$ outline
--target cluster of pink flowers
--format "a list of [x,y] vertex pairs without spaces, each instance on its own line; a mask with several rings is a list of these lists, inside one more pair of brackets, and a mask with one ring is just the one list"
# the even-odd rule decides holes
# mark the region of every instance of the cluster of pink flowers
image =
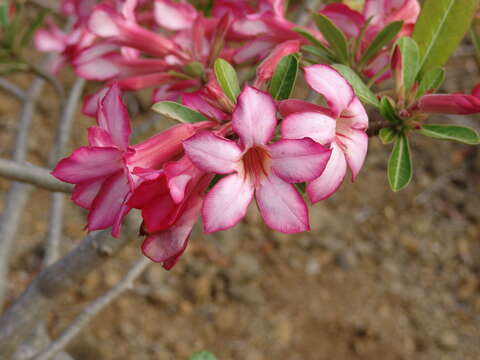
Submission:
[[[242,219],[254,197],[265,223],[276,231],[292,233],[310,230],[307,204],[295,184],[306,183],[306,196],[312,204],[327,198],[339,188],[349,167],[353,181],[363,166],[368,146],[366,111],[350,84],[331,66],[325,64],[303,65],[303,77],[310,88],[325,100],[325,107],[298,99],[274,100],[266,89],[280,60],[286,55],[297,53],[309,41],[296,31],[296,25],[285,17],[285,0],[215,0],[208,16],[186,1],[156,0],[65,0],[62,7],[63,13],[78,18],[72,30],[64,34],[52,21],[35,35],[37,49],[58,52],[58,60],[53,71],[58,71],[63,64],[70,63],[79,77],[100,82],[104,85],[96,94],[86,97],[83,113],[96,118],[97,125],[88,128],[88,146],[79,148],[58,164],[52,175],[75,185],[72,201],[88,210],[88,231],[112,227],[112,236],[119,236],[122,220],[131,209],[140,209],[143,219],[141,234],[146,235],[142,248],[145,255],[169,269],[176,263],[186,247],[194,224],[201,218],[206,233],[230,229]],[[359,13],[338,2],[318,9],[352,39],[366,33],[354,56],[358,60],[371,41],[389,22],[404,20],[401,36],[409,36],[420,9],[417,0],[366,0],[363,13]],[[201,114],[205,121],[176,125],[138,144],[130,144],[131,127],[127,110],[122,100],[122,92],[152,88],[152,103],[168,100],[177,101]],[[214,63],[220,57],[237,66],[259,64],[251,86],[246,83],[236,100],[226,96],[215,76]],[[411,111],[433,112],[441,107],[444,112],[467,112],[480,107],[477,95],[438,95],[426,94],[413,105]],[[378,52],[362,71],[367,78],[373,77],[389,63],[393,42]],[[306,27],[320,42],[327,44],[321,35],[308,23]],[[381,81],[392,76],[389,69],[376,80]]]

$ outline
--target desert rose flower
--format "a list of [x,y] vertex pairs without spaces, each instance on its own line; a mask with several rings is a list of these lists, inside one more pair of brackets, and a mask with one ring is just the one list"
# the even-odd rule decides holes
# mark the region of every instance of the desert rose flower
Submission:
[[89,231],[107,228],[112,226],[112,236],[118,236],[122,219],[130,209],[127,202],[133,191],[139,184],[141,179],[132,172],[134,168],[159,169],[162,165],[182,152],[182,140],[191,136],[199,129],[204,129],[210,126],[211,122],[201,122],[194,124],[184,124],[175,126],[136,145],[129,145],[131,131],[129,118],[126,108],[121,100],[121,93],[117,85],[113,85],[106,93],[100,104],[97,114],[97,126],[93,126],[88,129],[88,138],[89,146],[81,147],[73,152],[71,156],[60,161],[52,173],[56,177],[66,182],[75,184],[72,200],[78,205],[89,210],[87,227]]
[[184,147],[187,155],[196,166],[205,172],[226,175],[207,194],[203,203],[202,214],[204,229],[207,233],[231,228],[243,218],[254,195],[263,218],[268,226],[281,232],[290,233],[305,231],[309,229],[307,205],[291,183],[313,180],[321,174],[330,155],[329,150],[307,138],[297,140],[282,139],[270,144],[277,124],[275,103],[270,95],[252,87],[246,86],[240,95],[233,113],[232,124],[234,133],[240,137],[240,144],[207,131],[203,131],[184,141]]
[[163,263],[165,268],[170,269],[176,262],[185,249],[193,226],[199,217],[205,191],[213,176],[202,171],[195,167],[188,157],[183,156],[179,161],[165,163],[162,170],[155,171],[139,169],[134,170],[143,180],[129,200],[129,206],[141,209],[143,218],[142,233],[146,235],[142,248],[145,255],[154,261]]
[[311,202],[316,202],[328,197],[336,191],[343,181],[347,170],[347,164],[352,172],[352,182],[355,178],[363,165],[366,156],[368,144],[368,137],[365,131],[368,125],[368,118],[364,108],[356,96],[350,84],[335,70],[331,67],[326,65],[313,65],[305,68],[305,78],[310,87],[324,97],[329,106],[329,109],[299,100],[286,100],[281,103],[280,110],[285,118],[282,123],[282,137],[289,139],[299,139],[308,137],[325,146],[330,145],[332,153],[327,165],[322,174],[307,185],[307,193]]

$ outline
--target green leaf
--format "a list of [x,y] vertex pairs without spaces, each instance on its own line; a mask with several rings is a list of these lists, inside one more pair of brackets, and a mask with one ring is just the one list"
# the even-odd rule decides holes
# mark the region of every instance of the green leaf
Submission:
[[402,121],[398,115],[392,103],[391,99],[386,96],[384,96],[381,100],[379,109],[381,113],[387,120],[393,124],[400,124]]
[[183,67],[183,71],[190,76],[197,78],[202,77],[205,71],[204,67],[200,62],[196,61],[189,63]]
[[480,143],[480,139],[479,135],[475,130],[468,127],[454,125],[432,124],[427,125],[423,125],[421,129],[417,131],[423,135],[437,139],[444,140],[448,140],[455,141],[471,145],[477,145]]
[[385,46],[391,42],[400,31],[403,25],[403,21],[397,21],[389,24],[381,31],[378,34],[372,41],[369,46],[365,51],[362,56],[359,63],[359,68],[361,68],[380,50]]
[[294,88],[298,72],[299,66],[299,62],[297,56],[293,54],[288,55],[283,57],[278,64],[269,85],[269,93],[277,100],[283,100],[289,98]]
[[352,86],[356,94],[362,102],[369,104],[376,107],[379,107],[380,103],[375,95],[365,84],[362,80],[350,67],[340,64],[335,64],[331,66],[336,69]]
[[320,57],[320,59],[328,63],[330,63],[334,62],[334,57],[330,57],[330,55],[320,48],[313,46],[309,45],[305,45],[301,47],[302,52],[303,51],[309,53],[316,56]]
[[445,69],[438,67],[430,70],[422,77],[419,87],[417,91],[416,96],[418,98],[425,94],[425,93],[430,91],[435,92],[441,86],[445,79]]
[[190,358],[190,360],[217,360],[217,358],[211,353],[207,351],[201,351],[194,353]]
[[163,101],[155,103],[152,107],[152,110],[171,119],[184,123],[192,123],[204,121],[209,121],[206,117],[198,112],[191,109],[181,104],[171,101]]
[[419,67],[419,51],[417,43],[412,38],[408,37],[402,37],[396,42],[395,47],[400,53],[398,61],[400,61],[401,65],[400,84],[398,84],[402,86],[404,96],[408,95],[414,83],[418,73]]
[[348,53],[348,46],[347,39],[344,33],[329,19],[325,16],[317,13],[318,14],[312,14],[316,25],[319,30],[325,38],[334,52],[341,61],[346,64],[349,58]]
[[[325,60],[331,62],[335,61],[335,54],[333,54],[331,50],[326,47],[312,34],[307,30],[303,28],[299,27],[295,27],[293,30],[311,42],[313,46],[306,45],[301,48],[312,53],[319,56]],[[307,47],[310,50],[306,50]]]
[[388,162],[388,179],[390,186],[393,191],[398,191],[406,187],[411,180],[413,172],[408,140],[404,133],[398,135]]
[[235,103],[236,103],[238,95],[240,94],[240,90],[238,78],[235,70],[231,64],[222,58],[218,58],[214,64],[214,69],[217,80],[220,85],[227,96]]
[[8,23],[8,8],[6,4],[2,4],[4,5],[0,5],[0,26],[6,26]]
[[390,128],[381,128],[379,132],[379,137],[380,139],[383,144],[388,144],[392,143],[397,135],[397,133],[394,129]]
[[443,66],[463,38],[469,28],[475,13],[479,0],[426,0],[424,4],[414,29],[413,38],[418,43],[420,52],[420,72],[423,74],[429,70],[439,66]]

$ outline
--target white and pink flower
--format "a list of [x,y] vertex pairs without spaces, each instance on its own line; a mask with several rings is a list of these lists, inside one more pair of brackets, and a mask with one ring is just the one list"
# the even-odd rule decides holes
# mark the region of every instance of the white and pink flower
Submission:
[[198,168],[206,172],[226,175],[207,193],[202,210],[205,232],[221,231],[232,227],[243,218],[254,195],[263,218],[268,226],[280,232],[291,233],[309,230],[309,223],[307,207],[303,199],[292,184],[312,180],[321,174],[330,156],[331,151],[307,138],[295,140],[282,139],[270,144],[277,124],[275,104],[271,96],[255,88],[246,86],[240,95],[233,114],[232,124],[233,130],[240,138],[239,143],[207,131],[203,131],[184,141],[184,147],[187,155]]
[[310,87],[324,97],[329,107],[326,108],[300,100],[285,100],[280,105],[280,111],[285,118],[282,123],[282,136],[287,139],[300,139],[308,137],[325,146],[329,146],[332,152],[325,169],[320,176],[316,178],[307,185],[307,193],[311,202],[317,202],[326,198],[333,194],[342,183],[347,171],[347,165],[351,169],[353,182],[364,163],[368,146],[368,137],[365,131],[368,126],[368,117],[363,106],[358,99],[349,83],[335,70],[331,67],[326,65],[313,65],[305,68],[305,78]]

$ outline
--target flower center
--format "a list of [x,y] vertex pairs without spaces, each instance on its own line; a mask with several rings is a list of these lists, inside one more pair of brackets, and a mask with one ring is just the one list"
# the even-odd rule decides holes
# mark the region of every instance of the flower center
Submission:
[[271,164],[271,159],[268,150],[262,147],[256,146],[247,150],[247,152],[243,155],[242,160],[244,171],[244,177],[250,179],[254,183],[258,185],[263,178],[267,176],[270,170]]

